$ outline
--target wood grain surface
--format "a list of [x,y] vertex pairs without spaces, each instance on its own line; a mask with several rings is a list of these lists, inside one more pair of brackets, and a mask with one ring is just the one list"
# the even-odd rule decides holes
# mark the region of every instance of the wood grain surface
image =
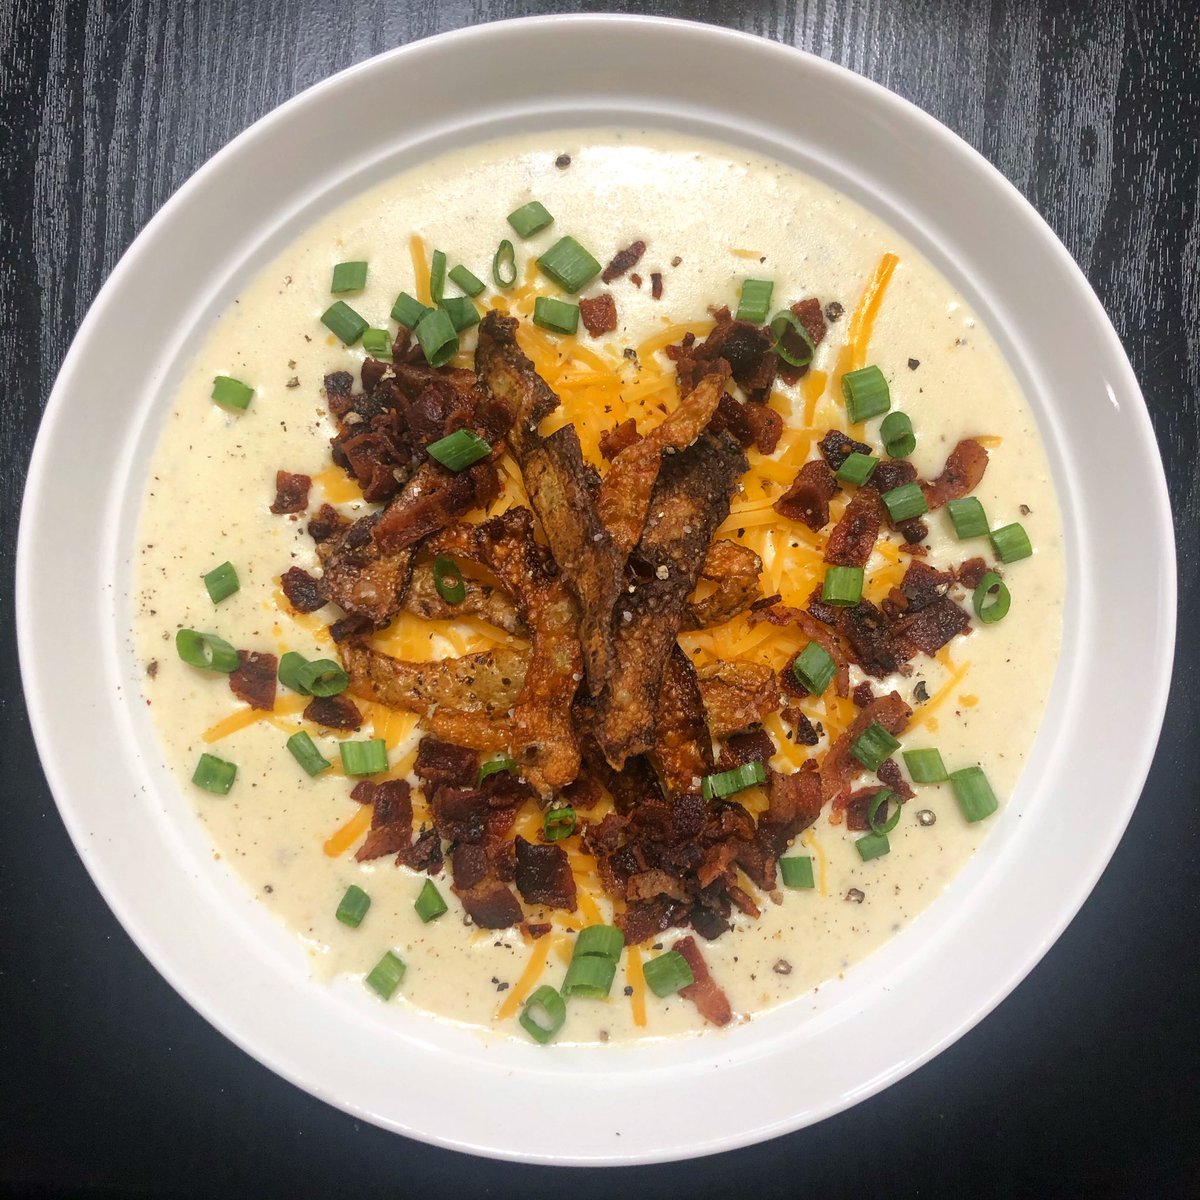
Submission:
[[[1195,932],[1200,914],[1200,640],[1192,614],[1200,598],[1200,7],[1178,3],[925,0],[710,0],[572,5],[501,0],[120,0],[0,0],[0,488],[1,656],[9,686],[0,691],[0,782],[6,835],[0,838],[0,1193],[28,1195],[199,1196],[613,1196],[1163,1196],[1200,1194],[1200,953]],[[140,956],[95,892],[66,836],[38,766],[20,698],[11,597],[17,509],[40,412],[67,346],[102,282],[146,221],[200,164],[246,126],[297,91],[377,52],[449,29],[528,14],[602,10],[679,16],[731,26],[806,49],[871,77],[932,113],[994,162],[1044,216],[1088,275],[1122,338],[1144,389],[1167,468],[1179,547],[1181,627],[1172,700],[1155,767],[1128,834],[1084,910],[1025,983],[971,1034],[889,1091],[807,1131],[703,1162],[612,1172],[562,1173],[479,1162],[397,1139],[332,1110],[268,1073],[196,1016]]]

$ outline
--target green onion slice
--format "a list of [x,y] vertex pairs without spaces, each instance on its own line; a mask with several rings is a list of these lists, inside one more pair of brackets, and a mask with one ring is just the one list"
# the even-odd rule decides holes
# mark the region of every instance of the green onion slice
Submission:
[[609,959],[615,962],[619,957],[624,947],[624,934],[617,926],[597,924],[584,927],[578,935],[573,952],[573,958],[596,956]]
[[368,354],[377,359],[388,359],[392,358],[393,342],[392,337],[388,330],[372,327],[363,332],[362,343],[364,349]]
[[440,304],[444,296],[447,265],[447,256],[442,250],[434,250],[431,256],[431,262],[429,288],[431,297],[435,304]]
[[239,666],[238,652],[227,642],[215,635],[202,633],[189,629],[180,629],[176,635],[176,646],[179,657],[187,664],[199,668],[228,674]]
[[442,308],[434,308],[428,310],[419,320],[414,332],[428,363],[435,367],[443,366],[450,362],[459,350],[459,339],[450,315]]
[[344,771],[349,776],[367,776],[385,771],[388,766],[386,742],[382,739],[344,740],[338,745]]
[[928,511],[928,503],[919,483],[912,481],[884,493],[882,499],[893,522],[899,524],[924,514]]
[[[891,832],[899,822],[902,810],[899,800],[892,791],[886,789],[877,793],[870,801],[868,807],[868,824],[873,832],[885,835]],[[895,806],[890,816],[887,816],[889,802],[893,802]]]
[[363,981],[384,1000],[389,1000],[397,989],[406,971],[406,965],[394,951],[388,950]]
[[493,259],[492,269],[493,281],[498,288],[505,289],[510,287],[516,282],[517,274],[514,244],[509,240],[505,239],[500,242]]
[[753,786],[764,784],[766,780],[766,769],[761,761],[756,760],[726,771],[704,776],[702,783],[702,794],[705,799],[723,798]]
[[877,366],[871,365],[842,375],[841,381],[848,417],[851,423],[859,423],[871,417],[887,412],[891,406],[889,386],[881,370]]
[[534,200],[520,207],[508,215],[507,220],[521,239],[528,238],[552,224],[554,218],[539,201]]
[[481,765],[478,782],[482,784],[485,779],[494,774],[514,770],[517,764],[513,758],[505,756],[486,761]]
[[777,313],[770,323],[771,332],[775,338],[774,351],[777,356],[792,367],[804,367],[810,364],[815,354],[815,346],[810,335],[795,313],[787,308]]
[[226,561],[203,576],[203,581],[213,603],[219,603],[239,590],[240,585],[236,571],[230,562]]
[[913,782],[920,784],[931,784],[945,782],[949,777],[939,750],[935,748],[922,748],[914,750],[907,750],[903,752],[904,761]]
[[428,454],[442,465],[453,471],[461,471],[488,456],[492,448],[488,442],[470,430],[460,428],[449,435],[430,444],[427,448]]
[[410,330],[415,330],[421,319],[434,309],[425,305],[406,292],[400,292],[391,310],[391,318]]
[[873,722],[854,742],[850,748],[850,753],[858,762],[871,771],[878,771],[879,767],[899,748],[900,742],[895,738],[878,722]]
[[485,290],[486,284],[464,266],[460,264],[451,269],[447,277],[468,296],[475,297]]
[[446,297],[440,303],[440,307],[447,313],[455,330],[460,332],[479,323],[480,319],[479,312],[473,301],[466,297]]
[[890,844],[887,834],[872,832],[861,838],[857,839],[855,845],[862,861],[866,862],[890,853]]
[[329,697],[337,695],[344,691],[349,683],[349,676],[337,661],[326,659],[319,659],[305,662],[296,669],[296,677],[301,686],[297,690],[304,694],[309,694],[319,697]]
[[835,475],[838,481],[852,484],[856,486],[864,486],[870,478],[878,465],[879,460],[872,456],[856,451],[848,455]]
[[747,278],[742,283],[738,306],[735,316],[736,320],[744,320],[759,325],[765,322],[768,314],[773,288],[773,281]]
[[360,290],[365,287],[367,276],[368,264],[365,260],[337,263],[333,269],[330,289],[331,293],[336,294]]
[[226,376],[216,376],[214,380],[214,384],[211,396],[212,400],[225,408],[243,411],[247,408],[254,394],[254,389],[236,379]]
[[466,597],[466,588],[461,570],[456,562],[448,556],[439,555],[434,560],[433,571],[435,587],[442,599],[449,604],[460,604]]
[[999,622],[1007,615],[1011,604],[1011,595],[1007,586],[997,573],[989,571],[981,579],[974,591],[972,598],[973,608],[980,621],[987,624]]
[[812,856],[790,856],[779,859],[779,866],[783,883],[787,888],[810,889],[815,888],[814,867]]
[[598,955],[581,956],[577,954],[569,965],[562,984],[561,991],[564,997],[604,998],[609,994],[616,969],[616,960]]
[[539,296],[535,300],[533,319],[535,324],[550,331],[568,335],[576,333],[580,316],[579,305],[561,301],[553,297]]
[[536,262],[542,272],[569,293],[577,293],[601,272],[601,264],[573,237],[565,236],[548,249]]
[[832,566],[827,569],[824,579],[821,598],[827,603],[843,607],[848,607],[858,604],[861,600],[864,578],[864,568],[858,567]]
[[814,696],[822,695],[834,678],[837,668],[835,662],[825,649],[817,642],[810,642],[794,660],[792,666],[793,673],[798,681]]
[[963,540],[987,535],[989,531],[988,520],[981,502],[974,496],[947,501],[946,507],[958,539]]
[[978,765],[950,772],[949,780],[964,817],[969,822],[973,823],[989,816],[998,809],[998,801],[982,769]]
[[311,695],[301,677],[301,669],[308,665],[308,660],[298,652],[290,651],[282,655],[279,660],[277,671],[279,682],[291,690],[303,695]]
[[428,923],[447,912],[448,907],[438,888],[431,879],[426,879],[414,905],[415,910],[423,923]]
[[330,762],[324,758],[306,731],[300,730],[290,736],[286,743],[288,750],[309,776],[315,776],[331,766]]
[[343,301],[337,301],[322,314],[321,322],[329,329],[347,346],[355,344],[369,327],[369,322]]
[[915,450],[916,442],[910,418],[904,412],[892,411],[885,416],[880,427],[880,435],[884,443],[886,452],[892,459],[907,458]]
[[192,776],[192,782],[197,786],[213,794],[224,795],[228,794],[234,782],[237,771],[236,765],[208,753],[202,753]]
[[547,810],[544,817],[544,836],[546,841],[552,841],[561,840],[571,836],[575,832],[577,817],[574,808],[569,805],[557,808],[552,808]]
[[526,1000],[519,1018],[520,1026],[539,1044],[547,1044],[562,1027],[566,1019],[566,1006],[560,994],[550,985],[541,985]]
[[352,884],[347,889],[341,900],[335,913],[336,920],[352,928],[357,928],[361,923],[371,905],[370,896],[358,885]]
[[990,533],[993,550],[1001,561],[1007,564],[1031,556],[1033,550],[1026,532],[1020,523],[1012,523]]
[[677,951],[672,950],[647,961],[643,968],[643,974],[646,984],[655,995],[661,998],[675,993],[695,982],[693,973],[686,959]]

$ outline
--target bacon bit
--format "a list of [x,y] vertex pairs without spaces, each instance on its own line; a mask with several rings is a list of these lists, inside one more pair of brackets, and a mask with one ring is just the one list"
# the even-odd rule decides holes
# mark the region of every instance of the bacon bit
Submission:
[[357,706],[345,694],[327,697],[314,697],[303,711],[303,718],[324,728],[344,730],[356,730],[362,726],[363,718]]
[[933,481],[922,486],[930,511],[940,507],[950,500],[962,498],[974,490],[984,475],[988,462],[988,451],[974,439],[964,439],[959,442],[950,453],[942,471]]
[[396,861],[397,866],[405,866],[417,872],[423,872],[433,875],[439,873],[443,866],[443,858],[441,838],[433,828],[422,828],[410,847],[400,852]]
[[874,797],[890,789],[883,786],[869,786],[850,793],[843,793],[834,800],[830,819],[832,823],[841,823],[834,821],[834,813],[840,813],[844,816],[846,827],[853,831],[866,831],[870,829],[869,816],[870,804]]
[[350,521],[341,515],[333,506],[325,502],[309,522],[307,527],[310,537],[319,545],[330,540],[349,527]]
[[686,958],[695,982],[679,990],[680,996],[691,1001],[706,1020],[718,1026],[725,1026],[732,1018],[732,1011],[725,993],[712,979],[700,950],[690,935],[676,941],[671,948]]
[[276,497],[270,508],[271,512],[278,515],[302,512],[308,506],[308,495],[312,482],[311,477],[305,474],[294,474],[279,469],[276,474]]
[[663,278],[661,273],[656,272],[651,274],[651,278],[652,298],[656,300],[660,299],[663,293]]
[[716,764],[716,771],[727,771],[754,761],[767,763],[775,753],[776,747],[769,734],[763,728],[734,734],[725,740],[720,756]]
[[873,690],[868,681],[864,681],[853,689],[851,697],[855,705],[860,708],[864,708],[875,698]]
[[427,792],[431,792],[442,784],[463,788],[477,786],[480,767],[480,757],[476,751],[449,743],[427,735],[421,739],[413,769],[414,773],[423,783]]
[[[628,247],[617,252],[604,270],[601,277],[604,283],[609,284],[628,271],[639,262],[645,252],[646,248],[644,241],[636,240]],[[634,276],[635,286],[640,286],[640,278]]]
[[825,562],[835,565],[865,567],[873,551],[885,513],[879,493],[869,486],[858,490],[830,534],[824,557]]
[[518,835],[515,840],[516,865],[515,869],[516,885],[525,903],[572,911],[577,907],[576,884],[566,851],[558,845],[534,845]]
[[774,453],[783,431],[783,420],[780,414],[764,402],[747,404],[742,407],[749,426],[754,444],[761,454],[770,455]]
[[641,439],[634,418],[628,418],[609,430],[602,433],[599,438],[599,449],[604,458],[610,461],[614,459],[623,451]]
[[229,676],[230,689],[236,697],[256,709],[270,711],[275,707],[277,660],[274,654],[239,650],[239,665]]
[[630,274],[630,280],[634,285],[636,287],[640,289],[643,282],[642,277],[636,273]]
[[836,473],[842,466],[851,453],[871,455],[871,447],[850,438],[839,430],[829,430],[819,443],[818,448],[832,471]]
[[781,713],[781,718],[793,728],[795,742],[803,745],[814,746],[818,744],[820,736],[807,715],[797,706],[786,706]]
[[861,711],[848,729],[838,738],[825,757],[820,774],[822,800],[827,801],[847,788],[849,784],[862,770],[861,765],[850,756],[850,748],[860,735],[873,723],[878,723],[895,737],[904,731],[912,715],[912,709],[894,692],[878,698]]
[[822,787],[820,775],[813,770],[801,770],[785,774],[772,770],[768,773],[768,809],[759,817],[758,834],[760,842],[776,857],[782,853],[796,836],[815,822],[820,813],[822,804]]
[[404,780],[391,779],[373,786],[371,802],[373,806],[370,829],[366,840],[355,854],[356,861],[365,861],[386,855],[399,853],[408,848],[412,839],[412,810],[410,785]]
[[880,781],[888,787],[897,797],[902,802],[914,797],[915,792],[901,774],[898,764],[894,759],[889,758],[882,763],[876,774]]
[[981,557],[973,557],[963,562],[954,573],[957,581],[963,585],[973,590],[978,587],[984,575],[988,572],[989,568],[985,560]]
[[531,940],[536,941],[552,931],[553,926],[548,923],[538,923],[526,921],[521,924],[522,932],[526,934]]
[[579,300],[580,314],[583,324],[591,336],[598,337],[605,333],[614,331],[617,327],[618,321],[616,304],[612,294],[606,292],[595,298]]
[[815,532],[821,530],[830,520],[829,501],[840,489],[828,464],[820,458],[804,463],[790,488],[774,504],[774,509],[786,518],[801,521]]
[[322,581],[298,567],[292,567],[280,577],[281,587],[292,608],[301,613],[311,613],[323,607],[327,602]]
[[[811,340],[814,348],[820,345],[827,333],[827,324],[822,312],[820,301],[815,296],[797,301],[791,306],[791,310]],[[778,370],[781,378],[789,384],[794,384],[807,374],[810,368],[808,364],[796,368],[781,358]],[[793,353],[804,348],[801,341],[794,331],[789,329],[784,332],[785,349]]]

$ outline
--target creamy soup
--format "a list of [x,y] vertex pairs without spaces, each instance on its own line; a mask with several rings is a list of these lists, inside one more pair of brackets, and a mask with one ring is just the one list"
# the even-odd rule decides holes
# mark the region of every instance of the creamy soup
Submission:
[[[949,784],[920,786],[890,836],[890,854],[863,862],[847,825],[830,823],[828,808],[789,853],[813,857],[815,887],[762,895],[760,919],[736,916],[733,930],[701,947],[712,974],[743,1020],[844,973],[935,899],[1004,812],[1039,722],[1058,654],[1063,580],[1062,532],[1048,467],[1029,408],[992,338],[947,281],[887,226],[837,192],[783,165],[725,146],[662,133],[626,130],[559,133],[503,140],[440,158],[345,202],[268,265],[205,336],[180,389],[149,472],[136,568],[135,641],[163,754],[221,856],[308,947],[315,976],[364,975],[390,947],[408,968],[392,1001],[505,1036],[525,1037],[515,1018],[521,1001],[538,983],[560,984],[583,913],[546,915],[555,930],[534,943],[517,929],[484,932],[465,922],[447,872],[435,879],[450,912],[424,925],[413,908],[425,878],[384,859],[358,864],[350,780],[335,769],[309,779],[285,749],[285,739],[302,726],[299,705],[253,714],[231,694],[225,676],[188,667],[175,654],[174,636],[181,626],[215,633],[239,648],[336,658],[324,629],[334,615],[295,616],[279,592],[279,575],[293,565],[320,571],[305,519],[271,514],[276,469],[312,474],[311,511],[327,498],[350,517],[369,508],[330,459],[331,420],[321,388],[325,373],[361,364],[362,346],[347,348],[321,324],[335,263],[367,260],[366,288],[343,297],[374,326],[385,327],[397,292],[421,293],[428,254],[435,246],[488,282],[500,239],[515,241],[520,288],[562,295],[527,269],[533,257],[569,232],[603,261],[638,238],[647,244],[636,274],[585,288],[584,296],[612,291],[619,315],[614,333],[562,340],[566,366],[579,347],[632,385],[640,376],[623,351],[640,345],[643,369],[671,370],[660,349],[644,345],[676,322],[703,322],[711,305],[735,305],[746,276],[775,281],[775,308],[809,295],[842,305],[805,379],[773,394],[789,430],[845,423],[837,372],[854,310],[884,255],[899,259],[875,312],[866,356],[889,380],[893,408],[910,414],[918,440],[912,460],[923,479],[933,478],[960,437],[986,436],[991,460],[976,494],[995,527],[1020,520],[1034,547],[1033,556],[1002,568],[1014,598],[1007,618],[954,639],[936,658],[917,655],[909,675],[873,682],[877,692],[893,687],[915,707],[903,748],[938,747],[949,770],[980,763],[1002,804],[998,814],[972,825],[963,818]],[[641,986],[638,964],[658,952],[648,945],[622,959],[608,1000],[571,1000],[559,1042],[671,1035],[705,1027],[694,1005],[677,995],[660,1000]],[[753,468],[721,533],[759,548],[786,602],[804,605],[811,582],[788,562],[787,539],[755,540],[764,503],[782,492],[796,462],[770,476]],[[392,775],[410,772],[419,731],[412,715],[372,713],[362,734],[310,734],[335,765],[340,736],[386,738]],[[381,644],[399,657],[436,659],[478,645],[479,629],[422,631],[416,618],[402,617]],[[977,554],[995,562],[986,538],[960,542],[942,510],[929,515],[929,563],[947,566]],[[189,778],[204,751],[237,764],[237,781],[223,798],[195,789]],[[508,228],[506,214],[535,197],[554,215],[554,225],[524,242]],[[255,392],[245,412],[233,413],[209,399],[218,375],[244,380]],[[201,577],[226,559],[236,567],[241,589],[214,607]],[[350,883],[368,892],[372,906],[358,929],[337,922],[334,911]],[[808,751],[778,740],[777,767],[791,771]],[[597,892],[592,917],[612,918],[606,899]],[[866,578],[896,562],[876,552]],[[699,654],[705,635],[684,635],[684,648]],[[878,418],[862,434],[878,448]],[[651,274],[662,276],[661,298],[653,296]]]

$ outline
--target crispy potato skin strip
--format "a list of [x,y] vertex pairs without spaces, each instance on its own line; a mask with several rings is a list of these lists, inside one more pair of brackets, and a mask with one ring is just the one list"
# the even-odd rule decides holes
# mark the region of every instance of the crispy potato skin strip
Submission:
[[701,669],[699,673],[699,687],[713,736],[722,737],[738,732],[762,721],[766,715],[779,709],[782,702],[782,694],[776,673],[767,665],[742,662],[720,662]]
[[577,637],[577,615],[574,603],[545,548],[533,539],[533,516],[526,508],[514,508],[480,525],[454,525],[432,536],[425,546],[432,554],[447,554],[486,566],[517,602],[519,618],[529,630],[532,644],[523,684],[513,706],[514,737],[512,751],[528,781],[545,797],[576,779],[581,755],[570,719],[570,704],[582,677],[582,655]]
[[478,750],[506,749],[512,738],[512,721],[509,714],[524,683],[528,658],[527,651],[500,648],[437,662],[407,662],[355,643],[345,643],[338,647],[343,664],[350,677],[350,693],[391,708],[420,713],[426,726],[443,739]]
[[752,549],[727,539],[719,539],[710,546],[700,573],[701,579],[715,583],[715,590],[701,599],[691,599],[684,612],[683,629],[702,629],[723,623],[749,608],[762,595],[759,580],[763,561]]
[[475,359],[476,371],[482,383],[495,397],[509,406],[515,415],[513,425],[509,433],[509,445],[518,461],[542,440],[537,432],[537,425],[560,405],[559,399],[534,369],[529,359],[520,349],[516,341],[517,320],[493,310],[485,315],[479,327],[479,337]]
[[515,636],[526,637],[528,632],[519,616],[515,604],[505,593],[487,584],[464,576],[465,598],[457,604],[451,604],[442,598],[436,587],[432,562],[423,562],[414,567],[403,602],[403,610],[427,619],[453,620],[466,616],[476,616]]
[[699,788],[699,779],[711,770],[713,763],[712,740],[694,667],[686,654],[677,644],[668,657],[659,697],[655,725],[655,745],[651,759],[667,791],[674,794]]
[[326,596],[350,614],[365,618],[378,626],[386,624],[400,608],[413,563],[414,551],[410,548],[388,553],[381,551],[372,536],[381,514],[369,514],[317,547],[323,570],[322,583]]
[[676,641],[686,603],[694,587],[714,532],[728,514],[733,489],[748,465],[742,449],[729,438],[703,434],[689,449],[664,459],[652,496],[646,527],[630,560],[632,592],[622,594],[612,616],[616,667],[596,706],[596,737],[610,764],[619,770],[629,756],[646,752],[653,747],[655,714],[666,661]]
[[658,426],[616,456],[601,485],[596,504],[601,522],[610,534],[622,558],[627,557],[639,538],[644,527],[652,493],[664,453],[669,450],[680,451],[692,444],[709,423],[725,388],[725,376],[719,373],[706,376]]

